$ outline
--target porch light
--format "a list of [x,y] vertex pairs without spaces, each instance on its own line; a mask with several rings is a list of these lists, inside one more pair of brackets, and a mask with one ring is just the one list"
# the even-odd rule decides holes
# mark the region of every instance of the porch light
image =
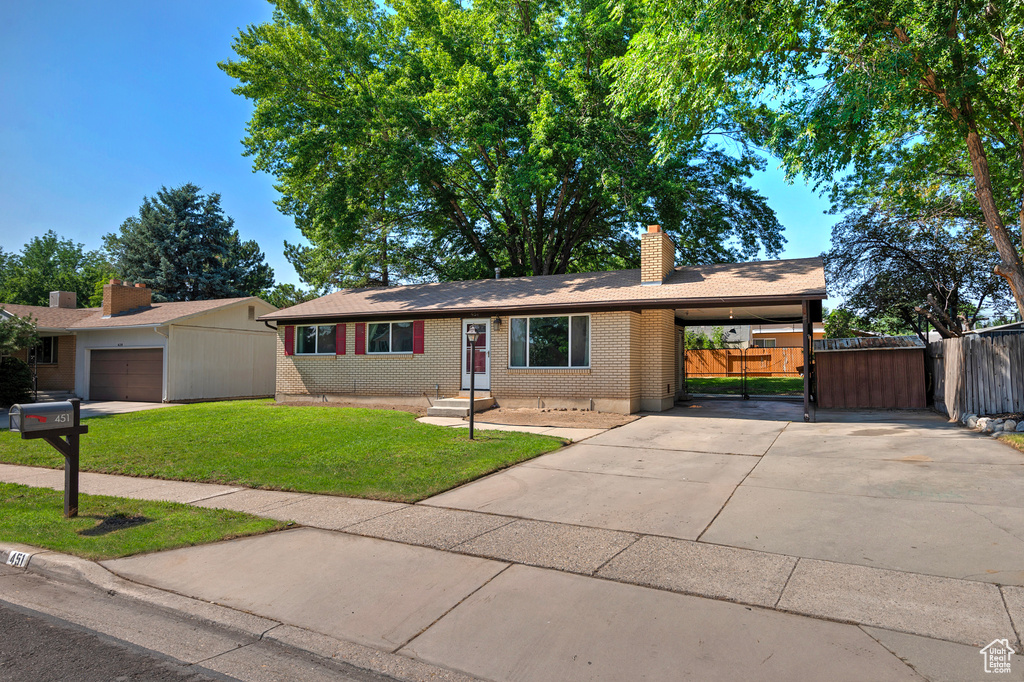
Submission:
[[500,330],[501,324],[501,319],[500,317],[496,317],[492,319],[492,324],[495,330]]

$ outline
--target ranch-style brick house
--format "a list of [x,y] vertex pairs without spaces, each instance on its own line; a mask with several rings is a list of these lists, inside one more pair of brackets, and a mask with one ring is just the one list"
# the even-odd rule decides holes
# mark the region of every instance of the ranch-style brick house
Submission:
[[[641,239],[641,268],[593,273],[525,277],[344,290],[260,317],[264,321],[277,323],[276,397],[280,401],[366,401],[427,405],[439,398],[456,396],[469,387],[470,369],[475,369],[475,386],[506,407],[563,407],[622,413],[669,410],[680,394],[684,369],[682,331],[686,325],[773,323],[802,323],[807,341],[812,322],[821,322],[821,303],[826,294],[822,260],[817,258],[674,267],[675,246],[659,226],[651,226]],[[475,360],[471,356],[466,331],[473,324],[481,331]]]

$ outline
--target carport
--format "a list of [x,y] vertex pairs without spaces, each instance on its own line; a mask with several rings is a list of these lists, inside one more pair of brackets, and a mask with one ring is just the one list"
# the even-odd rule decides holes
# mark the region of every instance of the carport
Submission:
[[[815,396],[812,385],[812,346],[813,324],[822,322],[822,294],[812,297],[775,298],[756,302],[747,297],[730,300],[725,299],[712,305],[703,304],[699,307],[676,308],[675,319],[681,338],[687,327],[782,324],[799,324],[802,332],[803,419],[809,422],[815,419]],[[679,346],[683,355],[679,360],[680,374],[678,383],[681,394],[686,378],[685,343],[681,342]],[[742,370],[745,378],[746,366]]]

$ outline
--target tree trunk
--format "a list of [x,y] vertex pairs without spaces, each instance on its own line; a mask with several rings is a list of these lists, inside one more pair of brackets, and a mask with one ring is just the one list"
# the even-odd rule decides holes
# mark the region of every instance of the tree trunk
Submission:
[[986,223],[1002,261],[996,268],[995,272],[1006,279],[1010,287],[1019,311],[1024,317],[1024,265],[1004,224],[995,203],[991,182],[991,177],[982,140],[972,125],[968,131],[966,140],[976,185],[975,193],[985,218]]

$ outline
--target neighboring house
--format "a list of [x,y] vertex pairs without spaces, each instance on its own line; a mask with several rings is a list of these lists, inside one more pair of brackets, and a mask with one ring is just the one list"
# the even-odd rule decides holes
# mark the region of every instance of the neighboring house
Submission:
[[[764,325],[751,325],[749,347],[766,348],[781,348],[785,347],[802,348],[803,336],[800,324],[766,324]],[[819,340],[824,338],[824,329],[823,324],[813,324],[812,340]]]
[[0,317],[14,315],[34,318],[41,340],[37,348],[22,352],[17,356],[38,368],[38,389],[49,393],[66,391],[87,400],[119,400],[165,402],[265,396],[274,394],[275,332],[256,319],[277,309],[256,297],[186,302],[152,303],[152,290],[140,284],[132,285],[113,280],[104,287],[103,308],[76,309],[74,293],[52,292],[50,307],[0,304]]
[[[684,327],[744,324],[769,319],[787,323],[821,319],[821,302],[826,296],[822,260],[817,258],[674,268],[674,244],[658,226],[651,226],[641,241],[641,269],[345,290],[261,317],[279,323],[276,392],[278,400],[380,400],[424,404],[437,397],[454,395],[467,388],[472,370],[477,389],[488,390],[501,406],[578,408],[627,413],[671,408],[682,389],[682,331]],[[471,357],[466,331],[473,324],[482,331],[476,358]]]
[[40,392],[73,394],[75,387],[75,370],[76,338],[68,329],[73,324],[95,313],[98,309],[76,309],[76,294],[72,292],[50,292],[50,307],[8,304],[0,303],[0,321],[13,316],[33,318],[40,341],[35,348],[23,349],[13,354],[15,358],[27,362],[37,370],[37,388]]

